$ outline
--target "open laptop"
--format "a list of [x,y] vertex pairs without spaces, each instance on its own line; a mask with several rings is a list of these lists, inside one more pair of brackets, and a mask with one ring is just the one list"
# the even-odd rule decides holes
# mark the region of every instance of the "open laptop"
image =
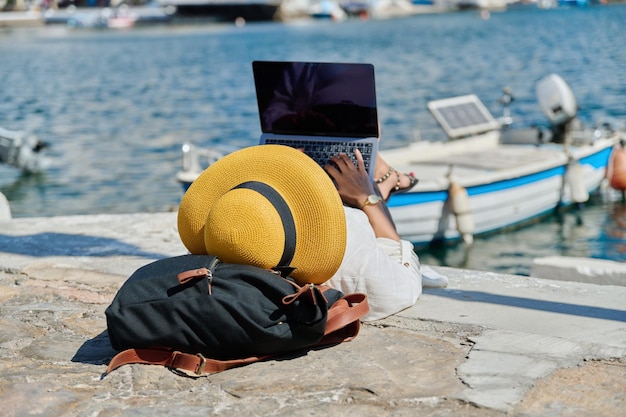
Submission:
[[358,148],[362,153],[369,176],[373,179],[376,156],[378,150],[379,128],[376,101],[374,69],[373,65],[360,63],[322,63],[254,61],[252,64],[262,132],[260,144],[278,144],[301,148],[321,166],[325,166],[333,155],[343,152],[352,157],[355,164],[354,149]]

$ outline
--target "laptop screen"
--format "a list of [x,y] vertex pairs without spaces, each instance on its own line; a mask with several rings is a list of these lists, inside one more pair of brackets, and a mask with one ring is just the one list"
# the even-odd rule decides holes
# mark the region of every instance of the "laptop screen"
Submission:
[[359,138],[379,136],[375,89],[374,68],[372,64],[352,63],[320,63],[254,61],[252,64],[262,133],[283,134],[305,136],[326,136]]

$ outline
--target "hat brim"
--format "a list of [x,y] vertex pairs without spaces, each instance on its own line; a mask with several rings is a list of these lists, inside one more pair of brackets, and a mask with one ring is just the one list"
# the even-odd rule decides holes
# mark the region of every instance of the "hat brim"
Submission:
[[340,197],[327,173],[314,161],[302,152],[286,146],[276,145],[259,145],[240,150],[223,157],[208,168],[193,182],[183,197],[178,211],[178,229],[182,242],[192,254],[207,254],[204,236],[207,217],[215,201],[226,193],[241,184],[252,181],[268,184],[278,192],[288,204],[294,219],[297,239],[295,252],[290,266],[296,268],[291,275],[300,283],[323,283],[333,276],[343,260],[346,242],[346,226],[344,210]]

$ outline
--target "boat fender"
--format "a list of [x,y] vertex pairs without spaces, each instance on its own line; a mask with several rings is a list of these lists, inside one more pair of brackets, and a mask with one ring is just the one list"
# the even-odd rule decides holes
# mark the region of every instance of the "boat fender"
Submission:
[[11,220],[12,217],[9,203],[4,194],[0,192],[0,222],[5,221]]
[[626,190],[626,151],[622,145],[615,145],[612,150],[607,168],[607,177],[610,186],[616,190],[621,191]]
[[570,190],[570,197],[573,203],[583,203],[589,200],[589,194],[584,182],[584,172],[580,163],[575,160],[571,160],[567,166],[565,176],[565,181]]
[[473,243],[474,221],[470,208],[469,198],[466,188],[455,182],[451,182],[448,191],[448,197],[451,210],[455,214],[457,230],[462,237],[464,242],[469,245]]

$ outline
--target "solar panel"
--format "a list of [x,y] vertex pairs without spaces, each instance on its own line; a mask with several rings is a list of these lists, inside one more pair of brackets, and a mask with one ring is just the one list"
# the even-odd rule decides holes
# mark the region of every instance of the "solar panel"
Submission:
[[501,128],[499,122],[493,118],[491,114],[476,95],[466,95],[445,99],[430,101],[427,105],[430,111],[449,137],[454,139],[474,135]]

